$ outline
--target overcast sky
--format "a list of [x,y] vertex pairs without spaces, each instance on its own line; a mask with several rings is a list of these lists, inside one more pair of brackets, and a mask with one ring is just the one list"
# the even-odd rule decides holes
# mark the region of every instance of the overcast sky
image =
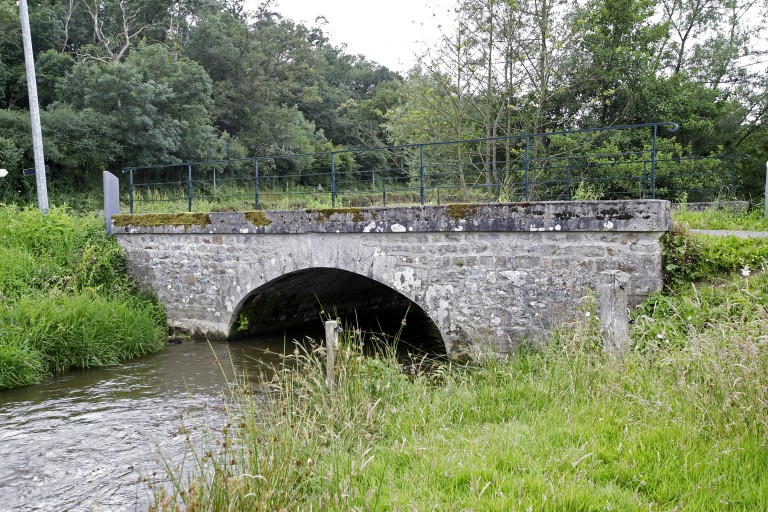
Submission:
[[[337,0],[277,0],[276,10],[288,18],[312,27],[317,16],[324,16],[328,22],[323,29],[330,37],[332,43],[337,46],[346,43],[348,54],[362,54],[368,58],[397,71],[406,72],[415,61],[413,54],[422,51],[426,42],[434,42],[439,35],[438,24],[451,22],[450,7],[456,3],[452,0],[383,0],[371,1]],[[250,0],[255,6],[256,0]]]

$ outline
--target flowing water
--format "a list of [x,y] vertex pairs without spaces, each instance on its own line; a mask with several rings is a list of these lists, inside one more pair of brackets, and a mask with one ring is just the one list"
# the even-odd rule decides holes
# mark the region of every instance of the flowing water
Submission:
[[169,346],[161,353],[131,361],[120,367],[69,372],[44,384],[0,392],[0,511],[123,511],[146,510],[152,498],[148,483],[163,484],[165,477],[163,464],[179,465],[186,447],[186,432],[201,432],[208,424],[212,427],[223,418],[222,399],[234,372],[248,371],[251,376],[280,361],[286,343],[281,339],[213,343],[191,342]]

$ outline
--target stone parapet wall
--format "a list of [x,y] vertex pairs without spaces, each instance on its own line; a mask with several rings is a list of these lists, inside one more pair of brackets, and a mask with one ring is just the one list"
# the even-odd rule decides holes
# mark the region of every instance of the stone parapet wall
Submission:
[[305,212],[264,212],[246,213],[213,213],[196,224],[157,224],[148,217],[134,216],[135,224],[115,216],[114,231],[125,254],[129,272],[158,295],[171,326],[214,337],[228,337],[242,303],[260,287],[289,273],[314,268],[342,269],[376,281],[394,289],[420,306],[435,322],[449,350],[486,345],[502,353],[514,349],[523,339],[541,340],[560,322],[577,317],[584,298],[597,290],[598,275],[605,270],[622,270],[630,275],[629,297],[635,304],[662,285],[660,236],[669,228],[669,203],[664,201],[616,202],[505,204],[363,210],[325,210]]

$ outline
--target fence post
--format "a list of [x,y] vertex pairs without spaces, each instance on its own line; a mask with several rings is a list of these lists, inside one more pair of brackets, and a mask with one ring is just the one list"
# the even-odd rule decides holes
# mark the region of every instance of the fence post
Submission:
[[259,160],[255,158],[254,163],[254,169],[255,191],[255,210],[259,210],[260,207],[259,202]]
[[335,153],[331,151],[331,180],[332,208],[335,208],[336,202],[336,184],[335,161]]
[[386,192],[385,179],[383,178],[380,179],[382,186],[382,192],[383,202],[383,206],[386,206]]
[[335,385],[335,372],[336,354],[338,346],[338,323],[334,320],[325,321],[326,362],[326,382],[329,389],[334,389]]
[[191,212],[192,210],[192,166],[193,165],[189,164],[187,165],[188,169],[188,211]]
[[731,201],[735,201],[735,155],[731,155]]
[[530,159],[530,136],[526,134],[525,159],[525,175],[524,173],[525,200],[528,201],[529,199],[529,181]]
[[134,212],[134,183],[133,168],[129,168],[129,211],[132,215]]
[[621,358],[629,350],[627,299],[627,286],[629,279],[628,274],[618,270],[601,272],[599,281],[601,334],[605,350],[615,356]]
[[423,143],[420,147],[420,204],[423,206],[425,203],[425,179],[424,156],[424,147]]
[[494,153],[494,164],[496,167],[494,172],[496,179],[496,198],[497,202],[500,202],[501,196],[501,179],[500,175],[501,171],[499,170],[497,165],[496,162],[496,158]]
[[643,190],[642,199],[646,199],[647,197],[647,160],[643,160]]
[[653,125],[652,149],[651,156],[651,187],[652,199],[656,199],[655,192],[655,174],[656,152],[657,126],[658,125]]

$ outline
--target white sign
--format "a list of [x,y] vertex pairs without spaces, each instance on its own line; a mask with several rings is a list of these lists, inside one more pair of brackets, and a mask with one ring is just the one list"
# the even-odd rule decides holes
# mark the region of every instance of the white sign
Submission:
[[0,169],[0,178],[4,177],[8,175],[8,171],[5,169]]

